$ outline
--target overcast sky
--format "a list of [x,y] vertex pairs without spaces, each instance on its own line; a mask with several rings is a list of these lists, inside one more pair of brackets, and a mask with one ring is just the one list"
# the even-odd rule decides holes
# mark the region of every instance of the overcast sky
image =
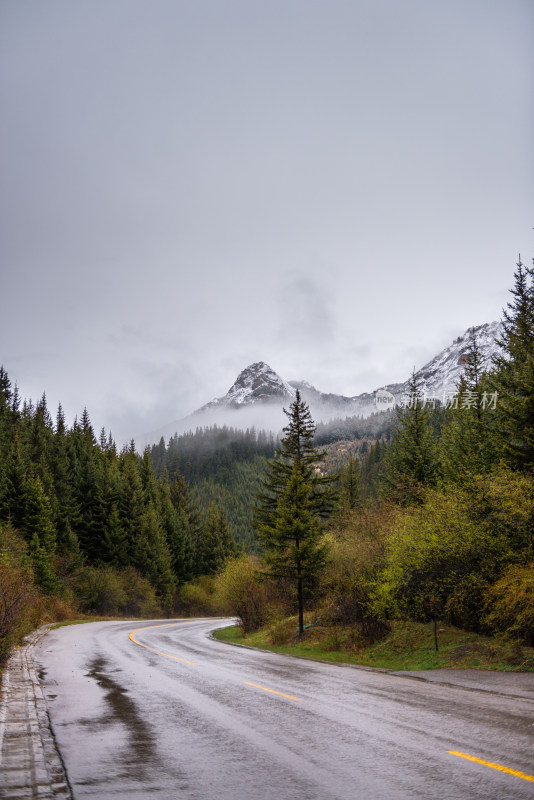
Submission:
[[96,429],[105,426],[120,442],[181,417],[228,390],[241,368],[263,359],[286,379],[306,379],[322,390],[352,395],[405,378],[468,327],[501,317],[519,251],[528,265],[534,253],[534,64],[532,56],[533,0],[91,0],[0,0],[0,360],[25,397],[47,395],[52,412],[61,400],[70,421],[87,406]]

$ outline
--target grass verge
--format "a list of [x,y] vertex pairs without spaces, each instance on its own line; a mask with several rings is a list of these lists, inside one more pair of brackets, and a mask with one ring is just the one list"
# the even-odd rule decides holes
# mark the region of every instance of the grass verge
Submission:
[[386,638],[372,645],[364,646],[358,642],[353,629],[346,627],[323,627],[318,625],[305,631],[304,635],[300,640],[295,631],[286,644],[273,644],[268,627],[244,636],[239,625],[216,630],[213,635],[220,640],[266,649],[276,652],[318,660],[408,671],[453,668],[513,671],[534,671],[534,648],[523,647],[515,642],[495,639],[464,631],[448,626],[439,628],[439,651],[434,650],[433,625],[408,622],[396,622]]

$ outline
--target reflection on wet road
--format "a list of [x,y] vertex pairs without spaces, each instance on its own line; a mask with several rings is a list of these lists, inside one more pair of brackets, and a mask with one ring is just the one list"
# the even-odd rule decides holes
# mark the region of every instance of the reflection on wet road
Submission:
[[[189,800],[404,800],[418,798],[448,800],[533,798],[534,784],[527,778],[534,773],[534,701],[433,684],[383,673],[299,660],[227,645],[209,638],[209,632],[229,621],[189,620],[176,622],[108,622],[66,627],[50,632],[35,650],[55,735],[76,797],[101,799],[182,798]],[[490,766],[505,765],[508,773]],[[475,761],[454,754],[470,754]]]

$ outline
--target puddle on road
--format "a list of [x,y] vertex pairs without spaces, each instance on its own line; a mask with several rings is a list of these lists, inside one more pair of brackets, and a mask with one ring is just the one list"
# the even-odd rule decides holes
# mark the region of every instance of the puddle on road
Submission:
[[45,667],[40,666],[36,666],[36,670],[40,685],[41,685],[46,701],[52,701],[57,698],[57,694],[50,693],[50,688],[58,685],[56,680],[47,679],[47,675]]
[[148,725],[138,711],[135,703],[128,695],[128,691],[106,674],[107,663],[103,657],[97,657],[88,666],[87,676],[94,679],[98,685],[105,690],[105,701],[108,707],[109,713],[93,719],[83,721],[89,726],[94,726],[95,732],[102,726],[106,727],[121,724],[126,729],[127,743],[120,761],[129,778],[141,779],[145,777],[146,767],[152,768],[157,758],[154,738]]

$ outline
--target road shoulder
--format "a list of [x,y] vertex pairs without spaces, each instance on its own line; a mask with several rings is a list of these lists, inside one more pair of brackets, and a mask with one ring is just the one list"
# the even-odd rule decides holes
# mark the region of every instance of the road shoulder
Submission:
[[387,674],[401,678],[428,682],[469,691],[476,691],[500,695],[506,697],[525,699],[534,701],[534,672],[512,672],[492,670],[464,669],[443,669],[412,671],[400,671],[366,665],[351,664],[343,662],[328,661],[312,657],[282,653],[266,648],[262,648],[235,642],[228,641],[215,637],[212,632],[209,637],[222,644],[253,650],[257,652],[274,653],[283,657],[321,663],[350,669]]
[[25,638],[24,643],[14,651],[7,663],[2,676],[2,694],[0,704],[0,795],[4,800],[13,798],[36,797],[45,800],[52,798],[72,799],[63,765],[56,746],[45,701],[35,667],[32,654],[33,646],[48,632],[48,626],[44,626]]

